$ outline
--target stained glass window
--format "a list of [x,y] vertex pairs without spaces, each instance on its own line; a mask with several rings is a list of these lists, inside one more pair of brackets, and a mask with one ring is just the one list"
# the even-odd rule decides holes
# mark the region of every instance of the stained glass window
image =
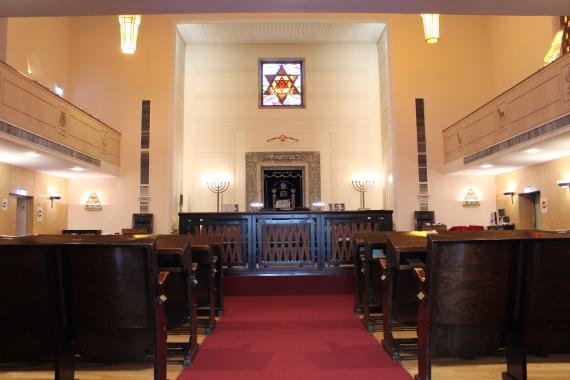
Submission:
[[261,94],[260,103],[261,107],[304,107],[304,83],[303,60],[288,61],[286,60],[278,61],[260,60]]

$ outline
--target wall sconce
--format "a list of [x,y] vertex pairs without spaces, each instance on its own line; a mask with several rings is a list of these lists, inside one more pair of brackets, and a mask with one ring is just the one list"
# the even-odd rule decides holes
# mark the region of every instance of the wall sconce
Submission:
[[217,198],[217,212],[220,212],[220,194],[224,193],[229,187],[230,183],[228,180],[214,180],[206,182],[206,185],[210,191],[216,194]]
[[61,195],[57,194],[54,194],[49,196],[50,202],[50,208],[53,208],[54,204],[54,200],[61,200]]
[[138,34],[139,25],[141,24],[141,15],[119,15],[120,30],[121,40],[121,49],[124,54],[134,54],[136,50],[136,46]]
[[263,208],[264,204],[260,202],[252,202],[250,205],[253,211],[259,211]]
[[570,179],[566,179],[564,180],[559,180],[557,181],[557,185],[562,188],[570,188]]
[[439,14],[420,14],[423,22],[424,34],[425,40],[427,44],[436,44],[439,40]]
[[352,185],[355,190],[359,192],[360,192],[360,206],[359,210],[366,210],[365,205],[365,192],[369,190],[374,185],[375,181],[372,179],[355,179],[353,180],[352,181]]
[[515,193],[514,191],[510,191],[504,190],[502,194],[505,196],[510,196],[511,198],[511,203],[513,204],[514,202],[513,198]]

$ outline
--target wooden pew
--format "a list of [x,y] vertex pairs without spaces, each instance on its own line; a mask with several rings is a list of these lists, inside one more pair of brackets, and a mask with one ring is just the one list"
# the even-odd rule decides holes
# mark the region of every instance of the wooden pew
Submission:
[[426,380],[431,379],[431,360],[435,357],[454,357],[473,358],[480,355],[492,354],[505,345],[505,338],[509,331],[513,331],[512,316],[516,309],[518,280],[521,268],[520,264],[525,242],[528,237],[527,232],[509,231],[499,232],[449,232],[429,236],[425,271],[421,268],[415,269],[420,281],[420,290],[417,297],[421,299],[418,315],[418,373],[415,379]]
[[190,336],[188,341],[182,343],[170,342],[167,346],[167,352],[169,356],[174,357],[182,356],[184,366],[190,365],[198,351],[196,320],[197,295],[196,291],[195,266],[192,262],[192,254],[189,235],[158,235],[156,241],[156,252],[158,256],[158,268],[162,276],[161,286],[166,297],[165,309],[169,334],[181,334]]
[[121,235],[127,236],[142,235],[148,235],[148,231],[144,228],[123,228],[121,231]]
[[215,270],[215,295],[216,315],[219,317],[223,316],[224,311],[223,292],[223,251],[225,242],[224,241],[224,236],[220,234],[211,235],[212,241],[212,245],[214,250]]
[[386,265],[386,247],[387,243],[386,232],[364,232],[365,241],[364,254],[362,259],[361,270],[363,275],[362,302],[363,317],[362,321],[365,327],[370,331],[379,331],[382,324],[382,317],[379,315],[382,311],[382,294],[383,288],[382,284]]
[[514,314],[514,324],[516,331],[508,336],[507,343],[507,370],[503,375],[503,380],[526,380],[527,376],[526,370],[527,354],[533,354],[543,356],[554,354],[570,354],[570,303],[568,299],[570,292],[570,278],[567,273],[570,266],[570,234],[566,233],[562,234],[537,231],[533,231],[529,233],[531,240],[527,241],[526,254],[523,271],[523,283],[520,287],[522,295],[520,299],[520,314]]
[[158,272],[154,237],[134,238],[115,236],[79,236],[62,239],[50,237],[41,238],[42,242],[53,242],[61,256],[63,282],[65,290],[67,326],[64,332],[65,342],[62,348],[67,355],[78,355],[82,360],[110,363],[116,362],[152,360],[154,365],[154,380],[166,380],[166,323],[163,304],[165,299],[158,292]]
[[211,235],[189,235],[192,248],[192,258],[194,263],[198,264],[197,273],[197,324],[200,329],[203,330],[205,335],[210,335],[216,325],[215,312],[216,314],[216,261],[214,257],[214,250]]
[[395,338],[393,332],[395,324],[400,328],[414,329],[416,325],[417,312],[419,307],[417,297],[418,287],[414,269],[423,267],[427,248],[427,232],[419,231],[409,231],[407,232],[386,232],[387,243],[386,258],[386,267],[384,271],[383,293],[382,298],[383,322],[383,334],[382,345],[387,353],[395,360],[400,360],[402,353],[416,351],[417,338]]
[[363,263],[365,260],[365,253],[364,253],[366,241],[365,232],[354,232],[353,237],[354,242],[353,247],[353,273],[355,285],[354,302],[354,312],[357,314],[362,314],[363,312],[362,306],[363,302],[364,282],[364,274]]
[[19,238],[1,237],[0,242],[0,276],[3,285],[0,295],[0,361],[15,363],[36,363],[44,361],[55,361],[55,379],[74,379],[69,369],[69,363],[65,363],[58,349],[61,344],[61,316],[64,312],[60,296],[61,290],[58,278],[57,258],[54,247],[36,244],[33,237]]

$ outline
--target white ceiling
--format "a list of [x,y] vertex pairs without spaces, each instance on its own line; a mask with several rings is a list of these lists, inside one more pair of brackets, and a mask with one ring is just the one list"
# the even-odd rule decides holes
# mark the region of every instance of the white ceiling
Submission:
[[565,0],[373,0],[181,0],[0,0],[0,17],[21,16],[59,16],[82,15],[112,15],[129,13],[152,14],[174,13],[179,14],[189,13],[250,12],[258,13],[265,12],[318,12],[383,13],[429,13],[456,14],[539,15],[566,15],[570,13],[570,2]]
[[177,26],[182,37],[187,44],[206,43],[327,43],[358,42],[368,42],[377,43],[384,29],[384,24],[380,23],[323,22],[297,22],[245,23],[232,22],[234,23],[203,23],[181,24]]
[[[9,164],[33,170],[41,171],[56,176],[67,178],[98,178],[111,177],[113,176],[101,172],[87,164],[81,164],[71,159],[67,159],[56,155],[50,152],[45,152],[38,149],[0,138],[0,161]],[[73,168],[80,168],[84,170],[79,172],[70,169]]]

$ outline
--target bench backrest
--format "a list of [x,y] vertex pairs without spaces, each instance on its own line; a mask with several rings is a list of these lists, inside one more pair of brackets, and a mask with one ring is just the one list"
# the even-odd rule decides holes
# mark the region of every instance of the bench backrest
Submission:
[[65,244],[60,247],[64,271],[67,303],[67,310],[74,339],[74,351],[90,360],[101,360],[107,362],[127,360],[142,360],[157,353],[157,334],[155,330],[157,314],[157,271],[156,256],[153,251],[154,238],[141,239],[137,242],[118,237],[104,237],[97,239],[90,237],[81,244]]
[[58,293],[56,263],[54,252],[50,247],[35,244],[22,238],[1,238],[0,243],[0,280],[2,284],[0,295],[0,349],[0,361],[30,361],[48,359],[55,355],[58,332]]
[[[426,261],[429,293],[430,349],[433,356],[472,357],[491,353],[503,345],[512,303],[517,270],[516,261],[521,249],[520,239],[493,240],[470,240],[467,236],[465,241],[449,239],[429,240]],[[458,236],[467,234],[463,232]]]
[[526,279],[524,294],[522,298],[523,306],[523,335],[524,343],[528,352],[544,355],[563,353],[570,353],[570,303],[568,299],[570,292],[570,235],[552,235],[538,234],[530,243],[527,250]]

